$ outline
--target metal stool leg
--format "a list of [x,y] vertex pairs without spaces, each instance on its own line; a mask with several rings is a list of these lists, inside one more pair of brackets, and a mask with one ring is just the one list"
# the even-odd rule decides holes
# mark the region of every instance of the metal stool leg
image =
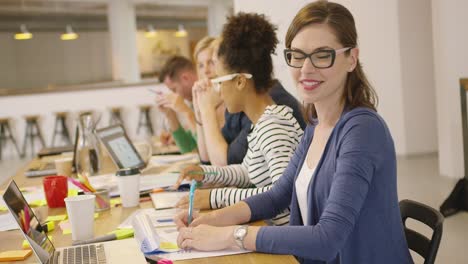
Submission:
[[146,123],[147,127],[148,127],[151,134],[151,135],[155,135],[154,134],[152,123],[151,121],[149,109],[145,111]]

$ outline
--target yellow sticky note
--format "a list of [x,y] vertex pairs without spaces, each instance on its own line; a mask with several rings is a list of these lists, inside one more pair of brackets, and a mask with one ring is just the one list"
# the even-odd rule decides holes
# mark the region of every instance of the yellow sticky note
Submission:
[[51,221],[62,221],[66,219],[67,217],[67,215],[65,214],[63,215],[58,215],[52,216],[48,216],[46,220],[45,220],[46,222]]
[[160,245],[160,249],[163,250],[177,250],[180,248],[177,245],[177,244],[169,242],[161,242]]
[[5,251],[0,253],[0,261],[14,261],[23,260],[30,256],[32,254],[32,250],[28,249],[30,250],[19,250]]
[[47,205],[47,203],[45,199],[41,200],[36,200],[29,203],[31,207],[38,207]]
[[134,230],[132,229],[118,229],[120,230],[116,230],[109,233],[111,234],[112,233],[116,234],[117,239],[122,239],[126,238],[133,237],[134,233]]
[[70,197],[77,196],[78,194],[78,190],[74,189],[69,189],[68,192],[68,197]]
[[72,233],[71,229],[64,229],[63,231],[63,235],[67,235]]
[[99,217],[99,213],[95,213],[94,215],[94,219],[98,218]]
[[7,207],[3,206],[0,206],[0,212],[7,211],[8,210]]
[[121,199],[120,197],[118,198],[112,198],[110,201],[111,207],[115,207],[116,205],[120,205],[121,203]]

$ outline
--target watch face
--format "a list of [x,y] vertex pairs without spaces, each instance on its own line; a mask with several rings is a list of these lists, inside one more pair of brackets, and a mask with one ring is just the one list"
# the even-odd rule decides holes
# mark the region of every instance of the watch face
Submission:
[[245,236],[247,232],[246,228],[240,228],[236,230],[236,236],[237,238],[241,238]]

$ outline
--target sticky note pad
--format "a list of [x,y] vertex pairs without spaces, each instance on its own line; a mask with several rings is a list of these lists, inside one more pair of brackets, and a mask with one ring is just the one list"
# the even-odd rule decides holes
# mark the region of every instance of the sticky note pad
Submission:
[[163,250],[177,250],[180,248],[177,245],[177,244],[169,242],[161,242],[160,245],[160,249]]
[[133,237],[134,233],[134,230],[132,229],[121,229],[110,232],[116,234],[117,239],[122,239],[126,238]]
[[69,189],[68,192],[68,197],[77,196],[78,194],[78,190],[74,189]]
[[45,199],[41,200],[36,200],[29,203],[31,207],[38,207],[47,205],[47,203]]
[[67,215],[66,214],[62,215],[48,216],[47,219],[45,220],[46,222],[53,221],[62,221],[66,219],[67,217]]
[[30,250],[19,250],[5,251],[0,253],[0,262],[23,260],[30,256],[32,254],[32,250],[28,249]]
[[94,219],[98,218],[99,217],[99,213],[94,213]]

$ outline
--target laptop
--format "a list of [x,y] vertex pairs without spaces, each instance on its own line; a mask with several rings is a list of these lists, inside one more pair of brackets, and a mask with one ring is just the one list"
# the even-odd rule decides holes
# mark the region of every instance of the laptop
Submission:
[[147,165],[145,163],[130,140],[123,127],[119,124],[115,125],[96,130],[96,135],[104,145],[106,149],[110,155],[113,161],[118,167],[120,169],[135,167],[142,169]]
[[144,256],[140,250],[135,239],[127,239],[108,242],[61,248],[55,248],[54,244],[49,240],[38,219],[26,201],[15,182],[11,181],[2,197],[20,228],[25,238],[29,243],[38,260],[43,264],[69,264],[92,263],[130,263],[135,264],[140,263],[145,264],[147,263]]

